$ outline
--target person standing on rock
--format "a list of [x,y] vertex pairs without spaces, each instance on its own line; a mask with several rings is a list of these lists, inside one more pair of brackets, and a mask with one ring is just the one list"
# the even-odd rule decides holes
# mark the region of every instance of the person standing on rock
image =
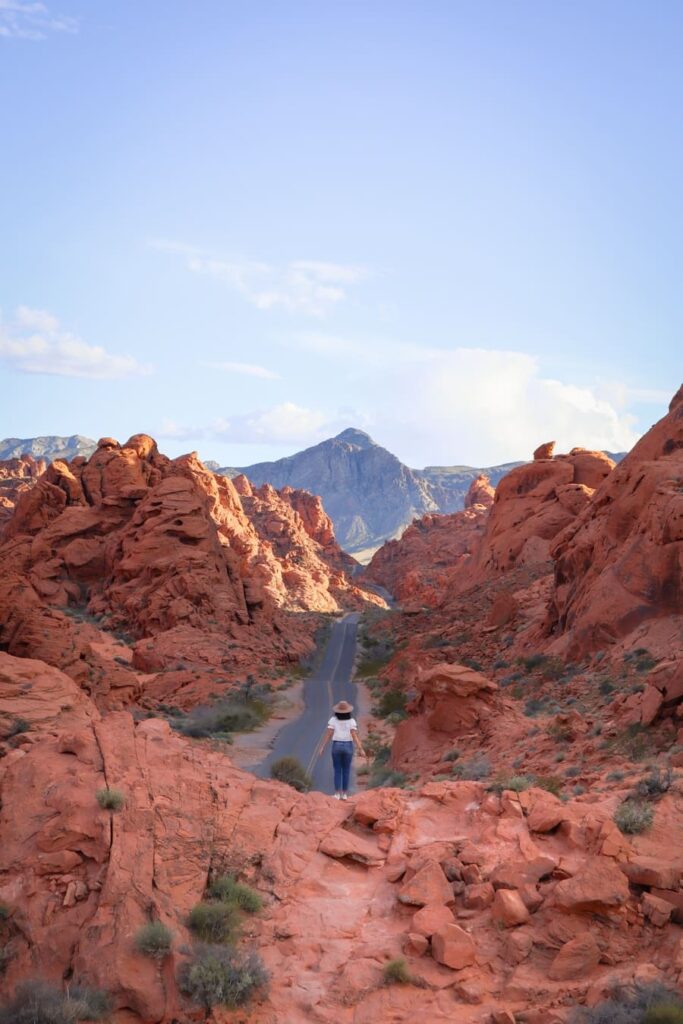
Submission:
[[327,729],[320,748],[321,754],[329,742],[332,741],[332,760],[334,772],[335,799],[347,800],[348,796],[348,791],[351,768],[355,746],[362,756],[367,756],[358,734],[358,728],[356,720],[352,717],[353,707],[349,702],[342,700],[333,706],[333,716],[329,719]]

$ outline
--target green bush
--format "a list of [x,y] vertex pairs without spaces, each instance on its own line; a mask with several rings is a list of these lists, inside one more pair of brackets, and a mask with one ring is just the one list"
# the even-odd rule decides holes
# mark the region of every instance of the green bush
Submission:
[[564,780],[557,776],[538,776],[535,778],[534,785],[551,793],[556,796],[560,797],[563,788]]
[[680,1003],[667,1002],[658,1004],[649,1008],[645,1013],[643,1020],[643,1024],[683,1024],[683,1005]]
[[640,779],[634,788],[633,795],[636,798],[655,801],[662,797],[671,788],[673,781],[673,772],[670,767],[664,770],[660,769],[654,769],[646,776]]
[[494,792],[501,793],[506,790],[510,790],[514,792],[520,792],[535,784],[534,776],[526,775],[518,775],[514,776],[504,776],[496,778],[489,786],[488,789]]
[[391,715],[397,714],[406,715],[407,697],[403,691],[394,689],[386,691],[382,694],[373,710],[376,717],[387,718]]
[[383,972],[383,980],[385,985],[396,984],[409,984],[412,980],[405,958],[398,958],[389,961],[384,965]]
[[9,919],[11,915],[11,910],[9,906],[3,902],[0,902],[0,921]]
[[683,1024],[683,1004],[680,997],[659,983],[636,985],[632,991],[622,988],[617,988],[613,997],[589,1009],[585,1008],[577,1009],[569,1018],[570,1024]]
[[196,946],[191,960],[182,965],[178,979],[180,990],[195,1002],[209,1010],[217,1004],[233,1008],[244,1005],[256,991],[266,986],[268,977],[261,959],[254,952],[244,955],[239,954],[231,947],[211,945]]
[[100,1021],[107,1017],[111,1009],[110,1002],[105,993],[83,988],[72,987],[65,994],[55,987],[41,981],[27,981],[18,986],[14,997],[0,1011],[0,1024],[73,1024],[80,1021]]
[[199,939],[207,943],[215,944],[233,942],[239,930],[240,919],[238,908],[229,903],[217,902],[201,902],[193,907],[188,918],[188,926]]
[[97,801],[101,808],[106,810],[117,811],[121,810],[125,803],[125,798],[123,793],[118,790],[106,787],[97,791],[96,796]]
[[368,779],[367,788],[373,788],[386,787],[403,788],[408,781],[408,776],[403,772],[398,770],[394,770],[383,764],[373,764]]
[[272,778],[287,784],[300,792],[307,792],[312,787],[312,780],[301,763],[295,757],[289,756],[285,756],[273,762],[270,767],[270,773]]
[[233,876],[227,875],[215,878],[208,889],[208,896],[234,906],[249,913],[257,913],[262,907],[262,898],[254,889],[242,883],[237,882]]
[[221,701],[209,706],[200,706],[193,709],[185,716],[174,716],[170,726],[187,737],[200,739],[207,738],[230,740],[230,733],[252,731],[260,726],[268,716],[269,710],[268,704],[264,700],[249,698],[239,695],[235,699]]
[[614,814],[613,819],[623,834],[639,834],[650,828],[654,817],[653,809],[646,803],[638,800],[626,799],[617,809]]
[[453,776],[464,781],[479,781],[489,776],[491,772],[491,765],[489,759],[484,755],[477,755],[465,761],[459,762],[453,766],[452,772]]
[[462,753],[457,749],[452,750],[447,752],[443,757],[443,761],[452,762],[458,760]]
[[161,921],[154,921],[142,927],[137,933],[135,939],[135,948],[143,955],[161,960],[170,953],[172,942],[172,933]]
[[615,770],[608,773],[606,777],[606,781],[611,782],[621,782],[625,777],[625,772],[621,770]]

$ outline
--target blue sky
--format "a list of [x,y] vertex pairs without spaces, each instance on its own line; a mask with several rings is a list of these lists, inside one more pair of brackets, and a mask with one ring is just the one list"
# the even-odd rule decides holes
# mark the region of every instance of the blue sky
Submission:
[[542,440],[622,450],[662,415],[681,378],[682,163],[683,9],[679,2],[484,0],[325,0],[163,0],[0,0],[0,376],[0,437],[77,432],[94,436],[151,432],[170,455],[193,449],[231,466],[280,457],[351,425],[361,426],[411,465],[466,462],[482,465],[524,457]]

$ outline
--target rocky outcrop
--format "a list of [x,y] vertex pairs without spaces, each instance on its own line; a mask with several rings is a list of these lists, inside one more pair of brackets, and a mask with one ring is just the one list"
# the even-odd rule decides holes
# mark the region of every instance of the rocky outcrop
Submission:
[[[337,436],[296,454],[275,462],[255,464],[238,470],[224,469],[228,475],[245,474],[254,485],[268,484],[280,489],[290,486],[320,495],[326,510],[334,524],[335,533],[343,548],[365,559],[384,541],[399,536],[412,521],[429,513],[450,513],[462,508],[468,491],[476,484],[486,505],[486,488],[480,484],[482,471],[468,467],[429,467],[424,470],[411,470],[361,430],[347,429]],[[516,463],[484,470],[495,483]]]
[[574,654],[597,650],[630,636],[635,646],[643,646],[669,657],[683,654],[683,387],[671,401],[669,413],[652,428],[597,489],[591,502],[557,538],[552,550],[556,570],[546,629],[551,635],[563,637],[565,647]]
[[336,545],[329,523],[316,498],[288,493],[283,497],[270,489],[261,494],[240,494],[230,480],[207,471],[194,454],[171,460],[160,454],[152,438],[137,434],[124,445],[104,437],[90,460],[55,461],[30,491],[22,495],[4,533],[0,556],[4,569],[0,584],[0,640],[8,652],[25,657],[38,657],[66,671],[98,699],[120,704],[140,692],[136,672],[155,673],[192,667],[206,673],[205,690],[220,672],[253,671],[259,663],[295,661],[310,648],[311,623],[293,612],[336,611],[342,603],[361,605],[363,596],[346,574],[350,560]]
[[[180,737],[158,718],[137,722],[127,711],[101,713],[69,677],[50,667],[0,654],[0,723],[23,719],[28,727],[0,746],[0,900],[3,906],[3,994],[28,977],[106,989],[113,1003],[112,1024],[188,1024],[206,1015],[179,990],[178,973],[193,953],[195,939],[187,926],[188,916],[214,878],[231,872],[260,891],[264,908],[245,922],[239,948],[257,950],[270,974],[268,990],[237,1012],[243,1024],[306,1024],[313,1020],[350,1024],[409,1019],[417,1013],[435,1024],[457,1019],[465,1024],[528,1019],[531,998],[538,1021],[562,1021],[567,1007],[600,1001],[614,983],[624,986],[644,977],[673,985],[680,981],[679,928],[670,922],[682,875],[666,852],[682,848],[680,794],[669,795],[657,806],[652,834],[627,840],[611,856],[599,851],[615,805],[609,794],[562,803],[562,823],[539,835],[539,809],[550,795],[541,790],[493,795],[482,782],[433,782],[414,791],[379,790],[340,803],[318,793],[307,794],[237,771],[223,753]],[[157,961],[136,950],[138,931],[153,920],[171,930],[171,952]],[[403,956],[417,985],[383,984],[385,964]],[[101,809],[95,795],[104,787],[119,790],[124,803],[116,812]],[[234,1011],[214,1009],[215,1021],[233,1019]]]
[[96,450],[96,441],[81,435],[61,436],[49,435],[22,439],[18,438],[7,438],[0,440],[0,460],[9,460],[18,459],[25,455],[29,455],[38,460],[52,461],[57,459],[62,460],[69,460],[76,457],[89,457]]
[[534,461],[512,470],[496,487],[495,499],[481,544],[472,582],[479,581],[493,574],[503,573],[519,565],[537,564],[550,561],[550,543],[570,524],[588,504],[595,488],[611,473],[615,464],[603,453],[576,448],[566,455],[551,456],[553,445],[543,445],[534,453]]
[[0,537],[4,525],[11,516],[13,512],[19,496],[31,488],[48,466],[44,459],[35,459],[30,455],[22,455],[21,457],[0,461]]

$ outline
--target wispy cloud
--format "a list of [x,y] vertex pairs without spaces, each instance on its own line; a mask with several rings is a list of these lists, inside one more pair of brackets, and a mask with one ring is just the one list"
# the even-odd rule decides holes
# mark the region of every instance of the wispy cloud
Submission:
[[0,324],[0,358],[16,370],[27,373],[98,379],[116,379],[150,372],[150,368],[142,365],[132,356],[110,354],[103,347],[89,345],[77,336],[63,329],[55,316],[45,311],[19,306],[15,312],[13,321],[7,325]]
[[239,293],[251,304],[260,310],[283,309],[289,313],[322,318],[334,307],[347,298],[349,288],[369,276],[365,267],[310,260],[295,260],[280,265],[241,258],[224,258],[215,256],[189,245],[168,240],[153,240],[149,244],[158,250],[183,257],[190,271],[217,279]]
[[205,367],[222,371],[227,373],[243,375],[264,379],[273,380],[280,379],[280,375],[260,365],[239,362],[225,361],[207,361],[200,364]]
[[191,426],[181,425],[169,420],[165,421],[158,432],[160,436],[180,440],[198,440],[205,439],[242,444],[307,445],[323,439],[342,427],[321,411],[304,407],[291,402],[285,402],[270,408],[233,416],[229,419],[218,418],[205,426]]
[[52,14],[46,4],[32,0],[0,0],[0,38],[11,38],[35,41],[44,40],[50,33],[77,33],[79,28],[79,21],[76,17],[59,14]]

